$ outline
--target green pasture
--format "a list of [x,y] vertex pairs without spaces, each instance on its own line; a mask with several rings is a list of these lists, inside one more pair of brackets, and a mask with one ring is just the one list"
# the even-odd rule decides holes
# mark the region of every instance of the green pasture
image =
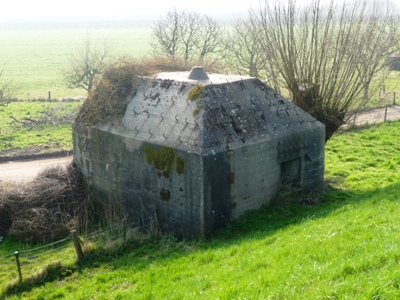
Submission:
[[25,126],[17,121],[23,122],[26,118],[36,120],[40,119],[49,108],[57,109],[57,114],[74,113],[79,109],[81,102],[49,102],[26,101],[22,102],[12,102],[5,106],[0,106],[0,156],[10,156],[31,154],[53,152],[63,150],[72,150],[72,138],[71,121],[60,124],[56,124],[49,122],[45,124],[41,124],[32,128]]
[[[400,215],[400,122],[389,122],[379,125],[367,126],[336,134],[326,145],[326,185],[322,195],[300,193],[278,197],[275,203],[257,212],[249,213],[208,239],[193,241],[180,241],[168,236],[143,240],[138,239],[125,242],[100,241],[93,246],[82,263],[74,263],[72,246],[51,255],[43,250],[44,262],[58,261],[62,256],[67,258],[65,262],[48,272],[48,276],[30,277],[29,271],[41,256],[38,252],[31,259],[25,257],[22,272],[28,276],[21,285],[15,285],[18,271],[10,258],[0,260],[0,284],[3,292],[0,296],[9,299],[231,299],[400,299],[400,245],[399,241]],[[29,246],[5,239],[0,246],[0,257]],[[14,288],[6,287],[14,282]]]
[[[80,89],[68,89],[63,79],[62,70],[68,67],[70,54],[83,47],[84,43],[88,39],[95,43],[107,42],[113,49],[116,57],[123,56],[139,57],[151,54],[151,27],[101,28],[93,27],[89,29],[39,29],[29,30],[25,29],[15,30],[0,30],[0,70],[3,70],[2,80],[12,80],[17,89],[13,96],[22,99],[47,99],[49,90],[52,98],[59,99],[64,97],[85,96],[85,91]],[[400,98],[399,72],[392,72],[385,83],[387,96],[384,102],[390,102],[394,91]],[[374,105],[381,105],[377,95],[373,101]]]
[[63,97],[85,96],[85,91],[77,89],[68,89],[64,81],[62,72],[68,65],[70,54],[82,47],[87,39],[100,44],[106,41],[112,48],[116,56],[132,56],[136,57],[148,54],[150,48],[151,28],[123,28],[101,29],[93,28],[89,30],[77,29],[21,30],[0,30],[0,68],[3,72],[2,79],[7,80],[12,80],[18,89],[14,96],[24,100],[31,99],[48,98],[48,90],[53,98],[59,99]]

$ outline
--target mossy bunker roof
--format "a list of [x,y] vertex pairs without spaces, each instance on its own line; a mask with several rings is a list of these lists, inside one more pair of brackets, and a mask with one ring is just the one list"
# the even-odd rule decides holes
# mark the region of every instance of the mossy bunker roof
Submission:
[[142,78],[135,95],[129,100],[125,114],[117,126],[110,124],[101,125],[102,129],[124,136],[130,136],[136,139],[166,146],[203,155],[237,148],[245,145],[276,138],[278,136],[301,131],[306,131],[323,125],[259,80],[254,78],[216,74],[208,74],[208,79],[203,77],[199,80],[187,78],[191,75],[187,72],[174,72],[172,73],[159,73],[155,78]]

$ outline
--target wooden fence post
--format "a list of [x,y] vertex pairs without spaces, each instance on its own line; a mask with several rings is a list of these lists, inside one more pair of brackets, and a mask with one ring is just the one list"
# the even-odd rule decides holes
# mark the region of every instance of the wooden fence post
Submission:
[[22,275],[20,263],[19,259],[19,255],[18,251],[15,251],[14,253],[16,260],[17,267],[18,271],[19,283],[23,282],[22,281]]
[[396,105],[396,92],[393,92],[393,105]]
[[81,246],[81,242],[77,234],[76,230],[72,230],[71,233],[71,237],[73,241],[75,248],[77,254],[78,260],[82,260],[84,257],[84,255]]
[[123,238],[124,242],[126,242],[127,236],[127,221],[125,217],[122,221],[123,231]]
[[386,122],[387,114],[387,107],[385,107],[384,120],[384,122]]
[[48,91],[48,100],[51,101],[51,91]]

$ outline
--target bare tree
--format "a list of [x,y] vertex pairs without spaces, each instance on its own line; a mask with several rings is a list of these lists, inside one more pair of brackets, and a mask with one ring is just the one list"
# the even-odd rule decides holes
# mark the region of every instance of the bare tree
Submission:
[[[290,0],[286,3],[279,2],[272,3],[266,0],[258,9],[251,11],[250,15],[253,28],[259,32],[260,41],[265,51],[266,67],[265,72],[272,81],[274,88],[281,92],[288,91],[292,101],[326,125],[326,142],[335,131],[355,112],[361,109],[371,99],[369,94],[366,100],[362,96],[364,88],[368,88],[372,78],[381,67],[384,57],[397,50],[393,46],[399,39],[399,23],[393,8],[389,8],[389,3],[364,0],[338,5],[332,0],[328,5],[324,5],[321,0],[313,0],[311,4],[303,8],[299,7],[294,0]],[[386,9],[381,8],[386,5]]]
[[185,62],[192,60],[195,55],[200,38],[199,34],[202,26],[201,21],[202,23],[202,18],[200,14],[196,12],[192,12],[182,11],[179,15],[180,20],[181,24],[180,31],[180,41],[182,54],[181,54]]
[[[372,2],[370,8],[374,13],[368,15],[368,26],[365,33],[367,37],[368,41],[363,49],[359,52],[360,58],[359,71],[363,85],[363,96],[365,101],[368,101],[370,97],[369,89],[376,90],[382,84],[383,80],[387,77],[390,70],[387,63],[390,56],[396,52],[400,47],[399,42],[400,42],[399,17],[393,14],[394,7],[390,5],[384,5],[380,2]],[[381,73],[380,80],[375,80],[375,84],[371,87],[374,78],[379,71]]]
[[254,77],[260,77],[260,72],[266,69],[266,61],[264,57],[265,53],[262,45],[258,36],[258,32],[255,27],[253,27],[251,23],[247,21],[239,20],[233,26],[231,33],[229,33],[225,46],[229,56],[228,65],[236,72]]
[[82,47],[77,49],[76,53],[71,54],[68,68],[62,72],[64,72],[64,76],[69,88],[81,88],[85,90],[89,93],[92,89],[97,78],[99,78],[111,58],[112,53],[112,49],[106,42],[102,43],[94,42],[88,38]]
[[152,30],[154,36],[155,42],[152,42],[152,46],[154,50],[158,53],[162,53],[168,56],[173,57],[177,54],[178,49],[181,38],[182,28],[182,19],[181,14],[183,14],[175,9],[174,10],[167,12],[165,17],[158,20]]
[[175,9],[166,13],[167,14],[157,22],[153,28],[153,38],[152,47],[158,55],[165,55],[176,58],[181,58],[186,62],[196,60],[202,63],[206,57],[217,54],[221,51],[223,42],[223,28],[217,22],[207,15],[202,15],[196,12],[180,11]]
[[206,56],[215,55],[219,58],[223,58],[224,56],[223,52],[225,31],[223,27],[220,24],[210,17],[205,14],[201,20],[202,24],[199,35],[198,48],[198,56],[201,63],[205,60]]
[[14,84],[12,80],[8,80],[3,78],[5,77],[3,75],[4,69],[0,70],[0,106],[6,106],[10,101],[13,95],[19,88]]

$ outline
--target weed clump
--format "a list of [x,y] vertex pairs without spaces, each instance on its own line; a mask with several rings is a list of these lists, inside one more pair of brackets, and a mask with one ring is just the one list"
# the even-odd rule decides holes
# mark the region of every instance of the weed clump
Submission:
[[138,75],[139,72],[137,64],[133,61],[124,59],[120,59],[106,68],[100,80],[95,84],[95,88],[90,92],[77,117],[77,119],[87,126],[98,124],[103,124],[111,121],[112,122],[120,120],[124,114],[130,97],[134,96],[137,90],[139,80]]

